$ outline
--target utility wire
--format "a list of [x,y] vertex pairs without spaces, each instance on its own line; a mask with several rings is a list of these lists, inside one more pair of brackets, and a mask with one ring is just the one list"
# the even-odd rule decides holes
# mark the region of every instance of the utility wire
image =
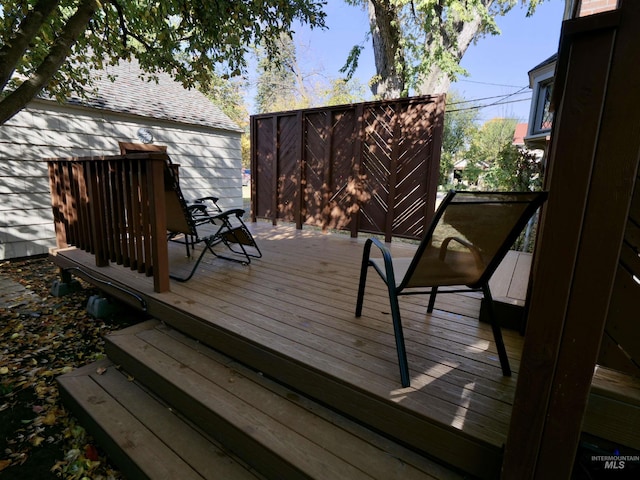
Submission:
[[522,102],[527,101],[531,101],[531,97],[527,98],[513,100],[509,100],[501,102],[495,102],[490,104],[484,105],[474,105],[469,107],[465,107],[456,109],[446,110],[450,113],[461,111],[474,110],[478,110],[489,107],[514,103]]
[[524,90],[528,88],[528,85],[523,87],[517,87],[520,89],[515,92],[507,94],[496,95],[494,96],[484,97],[473,99],[466,99],[455,102],[451,102],[447,105],[455,105],[467,103],[477,102],[496,99],[498,98],[505,99],[518,94],[523,93]]
[[[450,113],[459,111],[478,110],[494,106],[502,105],[526,101],[531,101],[532,97],[530,95],[526,98],[511,100],[507,100],[513,97],[524,93],[528,86],[522,86],[517,91],[504,95],[500,95],[475,99],[458,101],[450,103],[449,105],[458,105],[471,103],[475,103],[469,107],[455,108],[449,111]],[[480,104],[474,102],[493,100],[498,99],[490,103]]]
[[487,82],[468,80],[463,79],[461,80],[457,80],[456,83],[461,82],[462,82],[487,85],[494,86],[508,87],[517,88],[521,88],[521,86],[517,85],[512,85],[502,84]]
[[[512,93],[505,96],[504,99],[505,100],[516,95],[517,95],[523,91],[523,90],[528,87],[522,87],[517,91]],[[492,104],[486,106],[491,106],[497,104],[499,104],[499,101],[497,101]]]

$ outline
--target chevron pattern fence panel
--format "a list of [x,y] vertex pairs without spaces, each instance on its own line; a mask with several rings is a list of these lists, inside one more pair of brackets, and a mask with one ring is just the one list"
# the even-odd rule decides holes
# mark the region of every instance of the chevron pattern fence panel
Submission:
[[299,229],[304,224],[351,231],[354,237],[360,232],[383,234],[388,242],[393,237],[420,238],[434,211],[438,179],[444,108],[444,96],[425,96],[412,98],[251,116],[252,152],[252,211],[254,217],[295,222]]

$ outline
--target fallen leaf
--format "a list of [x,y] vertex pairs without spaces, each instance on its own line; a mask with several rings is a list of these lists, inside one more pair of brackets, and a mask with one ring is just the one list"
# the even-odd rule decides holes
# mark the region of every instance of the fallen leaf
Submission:
[[99,460],[99,455],[95,446],[90,444],[89,444],[85,446],[85,454],[86,458],[94,462]]
[[56,413],[52,410],[50,410],[42,421],[43,424],[50,426],[55,424],[57,418]]
[[36,447],[37,447],[45,440],[43,437],[37,436],[32,439],[31,440],[32,445]]
[[[122,477],[105,461],[95,460],[98,453],[90,449],[85,453],[85,445],[95,444],[62,407],[58,385],[53,378],[104,357],[103,336],[111,331],[122,328],[129,321],[100,321],[87,316],[86,307],[87,296],[97,292],[91,285],[64,297],[54,297],[49,294],[51,285],[59,277],[59,269],[48,259],[24,261],[0,262],[0,276],[21,283],[30,292],[14,299],[6,306],[0,304],[0,411],[0,422],[3,432],[4,447],[0,449],[0,478],[4,478],[4,469],[40,461],[32,454],[36,449],[51,448],[59,450],[58,460],[48,467],[60,477],[72,480],[89,479],[118,479]],[[16,405],[22,401],[26,409],[20,410],[12,428],[5,432],[5,417]]]

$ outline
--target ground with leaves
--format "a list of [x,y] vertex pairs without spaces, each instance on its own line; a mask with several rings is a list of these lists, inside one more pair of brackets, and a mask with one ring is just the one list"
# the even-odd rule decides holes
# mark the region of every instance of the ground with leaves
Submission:
[[61,404],[58,388],[55,378],[59,375],[104,357],[103,336],[111,331],[120,329],[135,321],[135,315],[120,317],[117,322],[112,319],[100,320],[90,317],[85,310],[89,296],[99,293],[81,281],[82,289],[66,296],[58,298],[52,296],[49,291],[54,280],[59,279],[58,270],[47,257],[29,260],[0,263],[0,277],[20,283],[25,288],[15,291],[0,304],[0,473],[1,479],[50,478],[81,479],[117,479],[123,476],[110,465],[104,454],[85,431]]

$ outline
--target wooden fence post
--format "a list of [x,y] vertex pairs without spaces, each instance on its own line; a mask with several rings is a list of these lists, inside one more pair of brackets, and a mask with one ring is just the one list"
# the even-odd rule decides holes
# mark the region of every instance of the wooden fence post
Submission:
[[360,103],[355,106],[355,128],[354,126],[355,137],[353,170],[352,174],[356,187],[356,193],[353,197],[351,224],[350,232],[352,238],[357,238],[359,229],[361,203],[363,195],[363,187],[361,178],[363,150],[364,146],[363,140],[364,134],[364,104]]

